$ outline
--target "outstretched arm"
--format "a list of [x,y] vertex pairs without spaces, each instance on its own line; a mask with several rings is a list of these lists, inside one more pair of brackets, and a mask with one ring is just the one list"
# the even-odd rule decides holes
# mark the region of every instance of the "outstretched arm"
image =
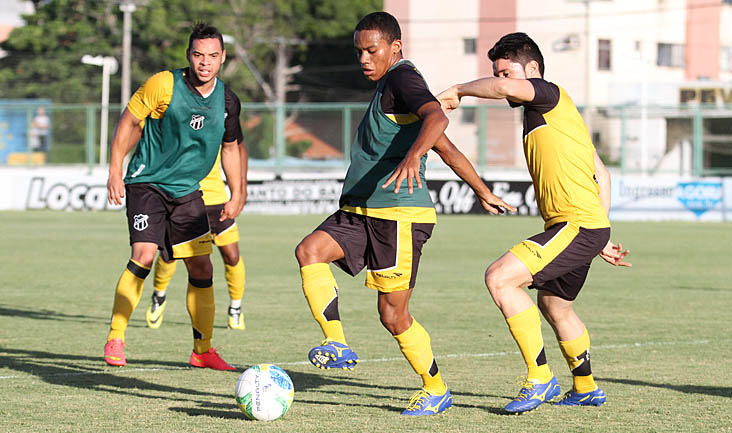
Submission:
[[415,141],[406,155],[391,175],[382,186],[385,190],[391,183],[395,184],[394,190],[395,194],[399,192],[402,181],[406,178],[409,193],[412,194],[415,181],[418,188],[422,189],[422,185],[419,173],[421,157],[429,151],[444,132],[449,122],[438,103],[433,101],[422,105],[416,113],[423,121],[420,131]]
[[445,112],[450,112],[459,106],[462,97],[467,96],[471,96],[486,99],[507,99],[510,101],[518,103],[529,102],[533,100],[535,95],[535,91],[533,86],[529,80],[500,77],[487,77],[465,83],[454,85],[442,92],[436,96],[442,107]]
[[479,199],[482,206],[485,210],[493,214],[504,213],[504,209],[515,213],[516,208],[506,203],[501,199],[493,194],[478,175],[471,163],[457,148],[448,138],[444,133],[432,148],[450,168],[464,181],[469,185]]
[[109,172],[107,185],[108,195],[108,200],[110,204],[121,205],[125,194],[125,185],[123,179],[122,168],[124,159],[141,137],[142,129],[140,125],[141,120],[136,118],[126,108],[122,114],[116,129],[114,137],[111,146]]

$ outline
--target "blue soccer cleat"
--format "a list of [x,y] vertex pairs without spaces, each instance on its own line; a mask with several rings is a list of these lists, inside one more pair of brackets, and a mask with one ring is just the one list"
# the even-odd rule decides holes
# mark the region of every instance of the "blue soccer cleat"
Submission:
[[567,392],[561,400],[555,403],[555,405],[570,406],[602,406],[607,400],[605,393],[599,388],[595,390],[587,393],[579,393],[572,391]]
[[354,369],[359,360],[358,355],[346,345],[338,342],[326,339],[319,345],[310,350],[308,358],[313,365],[318,368],[323,369],[339,368],[346,369]]
[[406,409],[400,414],[405,415],[415,416],[428,415],[434,415],[443,412],[452,406],[452,396],[449,390],[440,395],[434,395],[422,389],[418,391],[412,396]]
[[524,383],[517,397],[505,406],[505,410],[510,413],[520,413],[532,410],[541,404],[552,399],[560,394],[560,387],[555,376],[551,380],[545,383],[540,383],[536,380],[531,379],[527,379]]

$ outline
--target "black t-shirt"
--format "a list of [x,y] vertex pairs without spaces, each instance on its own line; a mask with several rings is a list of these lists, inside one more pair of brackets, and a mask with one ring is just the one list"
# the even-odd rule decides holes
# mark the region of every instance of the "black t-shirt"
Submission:
[[407,114],[412,113],[416,115],[420,107],[429,102],[438,101],[429,90],[425,81],[417,69],[408,64],[403,64],[397,66],[386,75],[381,102],[382,111],[387,114]]

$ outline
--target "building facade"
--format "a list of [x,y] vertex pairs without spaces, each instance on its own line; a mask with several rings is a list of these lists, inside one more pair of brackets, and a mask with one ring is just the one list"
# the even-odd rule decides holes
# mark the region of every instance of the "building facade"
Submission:
[[[503,34],[518,31],[526,32],[538,43],[545,57],[545,78],[564,87],[582,111],[597,148],[610,163],[622,159],[629,170],[650,171],[662,167],[667,153],[682,152],[690,140],[684,124],[691,116],[685,108],[699,104],[732,105],[732,0],[457,0],[450,2],[435,0],[385,0],[385,10],[395,15],[402,25],[405,55],[418,66],[435,94],[454,83],[492,75],[492,66],[486,53]],[[476,119],[468,112],[453,116],[447,133],[475,161],[481,152],[487,155],[487,165],[520,166],[523,161],[519,112],[490,109],[486,120]],[[484,121],[488,132],[481,141],[476,133],[479,121]],[[482,104],[486,101],[464,99],[463,104]]]

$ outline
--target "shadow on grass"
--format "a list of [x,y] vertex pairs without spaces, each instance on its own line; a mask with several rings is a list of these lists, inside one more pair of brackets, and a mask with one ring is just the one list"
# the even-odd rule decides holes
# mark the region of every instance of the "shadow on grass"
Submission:
[[103,317],[98,317],[86,315],[70,315],[51,310],[43,309],[32,309],[20,308],[2,304],[0,304],[0,316],[29,318],[29,319],[49,321],[69,321],[89,323],[109,322],[109,316]]
[[599,380],[615,383],[637,386],[661,388],[668,389],[690,394],[699,394],[732,398],[732,387],[714,386],[706,386],[689,384],[687,385],[662,383],[655,383],[630,379],[619,379],[603,377]]
[[231,419],[240,419],[243,421],[249,421],[236,405],[232,404],[229,409],[216,410],[199,408],[177,407],[173,407],[169,408],[170,411],[182,413],[191,416],[205,416],[214,418]]
[[380,409],[387,410],[387,411],[401,413],[407,405],[405,400],[405,407],[398,407],[389,405],[379,404],[367,404],[361,403],[342,401],[335,402],[329,401],[308,400],[298,399],[296,397],[295,403],[300,404],[322,405],[333,406],[337,406],[364,407]]
[[[125,375],[126,372],[134,373],[135,369],[174,370],[191,368],[184,363],[144,360],[129,363],[127,367],[108,367],[104,365],[101,355],[93,357],[18,349],[0,348],[0,368],[12,370],[34,376],[47,383],[62,386],[160,400],[181,401],[180,394],[187,394],[193,397],[206,398],[228,396],[228,394],[216,394],[193,389],[167,386]],[[114,374],[115,370],[124,374]]]
[[[212,398],[233,399],[233,393],[228,389],[223,393],[212,393],[190,388],[170,386],[139,378],[140,370],[153,370],[145,372],[146,376],[154,378],[155,370],[190,370],[193,375],[197,369],[190,367],[187,363],[171,362],[148,359],[138,359],[129,362],[126,367],[110,367],[105,365],[102,356],[87,356],[0,347],[0,369],[5,369],[35,377],[49,384],[79,389],[158,400],[185,401],[198,405],[194,408],[170,408],[194,416],[208,415],[216,417],[239,418],[237,412],[232,416],[227,404],[212,403]],[[318,372],[310,373],[292,371],[288,372],[298,391],[313,390],[322,387],[337,386],[379,388],[354,378],[346,378],[326,375]],[[221,372],[221,374],[230,374],[233,382],[236,376],[241,373],[241,369],[233,372]],[[2,375],[0,381],[14,379],[14,376]],[[313,404],[332,404],[325,402],[313,402]]]

